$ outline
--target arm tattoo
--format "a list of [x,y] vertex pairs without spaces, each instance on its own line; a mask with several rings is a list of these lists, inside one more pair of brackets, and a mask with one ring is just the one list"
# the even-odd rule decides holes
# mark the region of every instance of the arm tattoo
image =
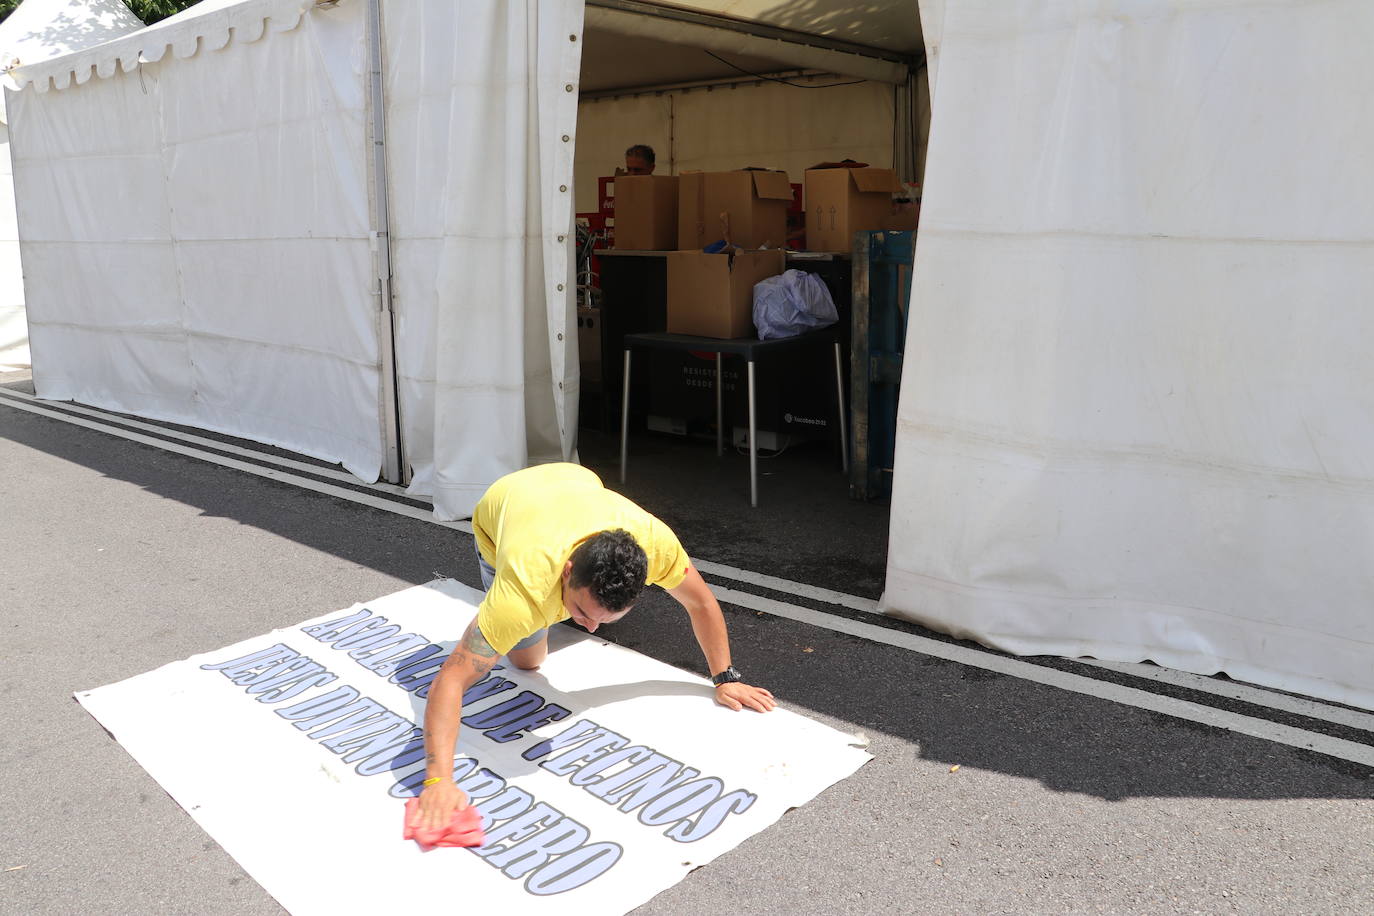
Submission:
[[463,647],[474,656],[484,659],[495,659],[499,655],[483,636],[475,620],[464,633],[462,641]]

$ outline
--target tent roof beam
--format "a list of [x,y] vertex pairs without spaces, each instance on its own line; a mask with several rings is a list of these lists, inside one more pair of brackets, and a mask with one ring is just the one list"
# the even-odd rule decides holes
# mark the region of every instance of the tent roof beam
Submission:
[[775,26],[718,15],[664,6],[642,0],[586,0],[586,6],[655,17],[685,24],[727,30],[760,38],[773,40],[876,59],[916,69],[924,62],[924,53],[908,54]]

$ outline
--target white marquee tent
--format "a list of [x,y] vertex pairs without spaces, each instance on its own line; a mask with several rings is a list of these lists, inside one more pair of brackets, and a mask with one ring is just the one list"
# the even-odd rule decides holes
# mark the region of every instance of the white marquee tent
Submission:
[[[1370,176],[1361,159],[1374,14],[1359,0],[1004,4],[995,0],[922,0],[933,114],[902,396],[885,609],[1007,650],[1158,662],[1374,708],[1371,619],[1374,409],[1366,366]],[[405,458],[443,517],[461,516],[496,473],[572,451],[577,383],[568,325],[567,254],[580,49],[582,2],[383,0],[385,80],[369,82],[368,1],[240,0],[17,74],[27,88],[9,96],[39,394],[77,399],[236,433],[341,461],[365,478]],[[710,6],[759,24],[854,37],[888,5],[754,1]],[[374,87],[385,95],[386,182],[368,151]],[[644,5],[600,0],[586,8],[592,25]],[[102,117],[101,142],[84,141],[72,125]],[[793,58],[786,65],[843,72],[844,67]],[[737,55],[785,63],[752,44]],[[384,437],[398,404],[401,436]]]
[[[0,70],[19,64],[31,64],[80,50],[142,28],[143,24],[129,10],[122,0],[26,0],[0,24]],[[25,316],[22,275],[9,152],[8,116],[0,103],[0,370],[29,367],[28,333]]]
[[416,493],[432,494],[441,517],[463,517],[492,478],[530,462],[570,456],[576,424],[577,366],[569,325],[572,154],[582,5],[571,0],[386,0],[381,39],[366,0],[206,0],[176,17],[91,50],[13,71],[21,91],[10,92],[14,164],[37,391],[41,397],[76,400],[268,442],[343,464],[365,481],[397,474],[403,442]]
[[889,611],[1020,654],[1090,655],[1234,677],[1369,708],[1374,704],[1374,370],[1367,351],[1374,334],[1374,177],[1366,160],[1369,100],[1374,97],[1374,7],[1363,0],[1103,3],[922,0],[934,110],[901,397],[886,602]]

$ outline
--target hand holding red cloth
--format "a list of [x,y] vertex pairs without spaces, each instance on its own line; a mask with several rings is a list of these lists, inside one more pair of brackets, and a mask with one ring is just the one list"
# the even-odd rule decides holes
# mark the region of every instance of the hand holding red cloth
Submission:
[[416,819],[419,803],[419,798],[412,798],[406,802],[403,840],[414,839],[425,852],[436,847],[480,847],[485,840],[480,824],[480,814],[470,805],[454,810],[449,823],[437,829],[416,828],[410,825]]

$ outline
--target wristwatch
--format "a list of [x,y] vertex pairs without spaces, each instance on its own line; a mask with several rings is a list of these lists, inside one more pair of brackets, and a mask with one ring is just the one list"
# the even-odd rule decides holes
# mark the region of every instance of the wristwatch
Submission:
[[712,683],[716,686],[721,686],[722,684],[742,681],[743,678],[739,671],[731,666],[712,677]]

